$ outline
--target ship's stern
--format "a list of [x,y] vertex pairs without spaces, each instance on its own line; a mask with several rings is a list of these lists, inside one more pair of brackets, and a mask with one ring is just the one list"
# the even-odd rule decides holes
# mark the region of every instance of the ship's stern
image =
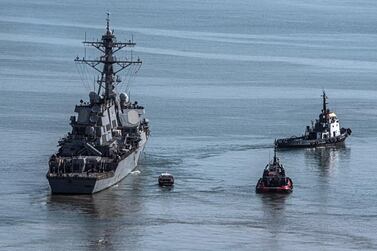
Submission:
[[96,191],[94,190],[96,183],[97,179],[95,177],[65,176],[61,176],[51,175],[47,174],[47,178],[49,182],[52,194],[92,194]]

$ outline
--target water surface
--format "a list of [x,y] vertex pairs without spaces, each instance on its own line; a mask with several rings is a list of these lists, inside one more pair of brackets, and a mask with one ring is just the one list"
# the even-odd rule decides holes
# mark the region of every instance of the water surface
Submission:
[[[377,49],[376,19],[377,5],[375,1],[339,1],[279,0],[272,3],[265,1],[105,1],[19,1],[2,0],[0,4],[0,139],[0,171],[3,178],[0,187],[0,248],[6,250],[246,250],[254,249],[305,250],[377,250],[377,239],[374,232],[377,221],[375,155],[377,131],[376,95]],[[141,173],[131,175],[114,187],[93,196],[51,196],[46,178],[48,157],[55,151],[58,139],[69,130],[69,117],[79,99],[86,99],[92,84],[93,74],[74,65],[73,58],[84,53],[81,43],[86,32],[88,39],[97,38],[104,32],[106,9],[111,11],[112,25],[119,40],[133,38],[138,43],[133,52],[145,61],[137,78],[130,81],[131,97],[144,105],[151,123],[152,135],[138,169]],[[327,90],[331,109],[335,110],[343,126],[352,128],[353,134],[344,147],[285,151],[277,152],[295,185],[293,193],[287,196],[255,195],[254,187],[272,153],[273,138],[300,134],[320,112],[322,88]],[[157,176],[164,171],[172,172],[177,180],[173,189],[162,189],[157,186]]]

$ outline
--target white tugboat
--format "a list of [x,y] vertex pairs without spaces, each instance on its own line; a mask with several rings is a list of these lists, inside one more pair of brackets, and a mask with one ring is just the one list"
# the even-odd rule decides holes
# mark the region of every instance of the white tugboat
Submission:
[[50,157],[47,177],[53,194],[92,194],[105,189],[117,183],[134,170],[150,134],[148,121],[144,116],[144,108],[136,102],[132,103],[126,93],[117,93],[115,86],[121,82],[117,73],[131,66],[141,67],[141,59],[133,60],[132,56],[123,60],[118,60],[115,55],[116,52],[127,47],[132,47],[136,44],[132,41],[124,42],[117,42],[114,31],[110,31],[108,13],[106,31],[100,41],[83,41],[84,45],[94,47],[101,52],[100,58],[92,60],[84,58],[76,58],[74,62],[86,64],[93,68],[100,73],[97,83],[98,90],[89,93],[89,102],[80,101],[80,104],[75,107],[76,116],[71,116],[70,123],[72,130],[68,135],[59,141],[59,151]]
[[352,132],[350,128],[340,128],[340,124],[335,112],[331,112],[327,107],[327,96],[323,90],[323,108],[318,120],[311,126],[307,126],[306,129],[305,134],[299,137],[294,136],[289,138],[285,138],[276,140],[275,143],[276,147],[281,148],[297,148],[312,147],[332,145],[343,143],[346,139]]
[[166,172],[164,173],[163,173],[159,176],[158,181],[159,185],[162,186],[173,186],[174,184],[174,179],[173,175],[170,174]]

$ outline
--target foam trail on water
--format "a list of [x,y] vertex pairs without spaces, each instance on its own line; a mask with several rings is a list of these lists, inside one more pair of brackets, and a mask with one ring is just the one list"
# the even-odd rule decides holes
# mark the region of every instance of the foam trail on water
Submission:
[[134,175],[139,175],[141,172],[138,170],[134,170],[136,171],[132,171],[131,174]]
[[143,47],[139,47],[134,50],[137,51],[147,53],[165,55],[196,58],[216,60],[244,61],[251,62],[266,62],[283,63],[287,63],[295,65],[307,65],[319,67],[342,69],[374,70],[377,70],[377,63],[372,61],[352,60],[335,59],[325,58],[315,58],[297,57],[275,56],[264,56],[242,55],[226,54],[214,53],[192,52],[168,49],[154,48]]

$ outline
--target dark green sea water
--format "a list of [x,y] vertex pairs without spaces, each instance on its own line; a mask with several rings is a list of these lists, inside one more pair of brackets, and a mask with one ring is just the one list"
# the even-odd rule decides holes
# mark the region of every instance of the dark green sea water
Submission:
[[[219,1],[146,1],[0,0],[0,7],[0,233],[0,250],[377,250],[377,201],[376,148],[377,126],[377,2],[333,0]],[[46,178],[48,156],[55,152],[58,139],[69,130],[69,118],[73,113],[74,105],[81,99],[86,99],[93,77],[89,71],[80,76],[72,59],[84,53],[81,42],[86,31],[88,39],[97,38],[105,31],[105,10],[111,11],[111,24],[119,40],[134,38],[138,44],[133,53],[143,59],[143,65],[136,78],[129,83],[132,98],[144,105],[151,124],[152,135],[138,169],[140,174],[131,175],[113,188],[92,196],[51,196]],[[336,111],[342,126],[352,128],[353,133],[344,147],[327,149],[284,151],[277,152],[295,185],[293,193],[287,196],[267,196],[255,194],[254,187],[272,153],[273,138],[302,134],[305,127],[320,113],[322,88],[326,90],[330,108]],[[177,179],[173,190],[159,189],[156,178],[163,171],[170,171]]]

